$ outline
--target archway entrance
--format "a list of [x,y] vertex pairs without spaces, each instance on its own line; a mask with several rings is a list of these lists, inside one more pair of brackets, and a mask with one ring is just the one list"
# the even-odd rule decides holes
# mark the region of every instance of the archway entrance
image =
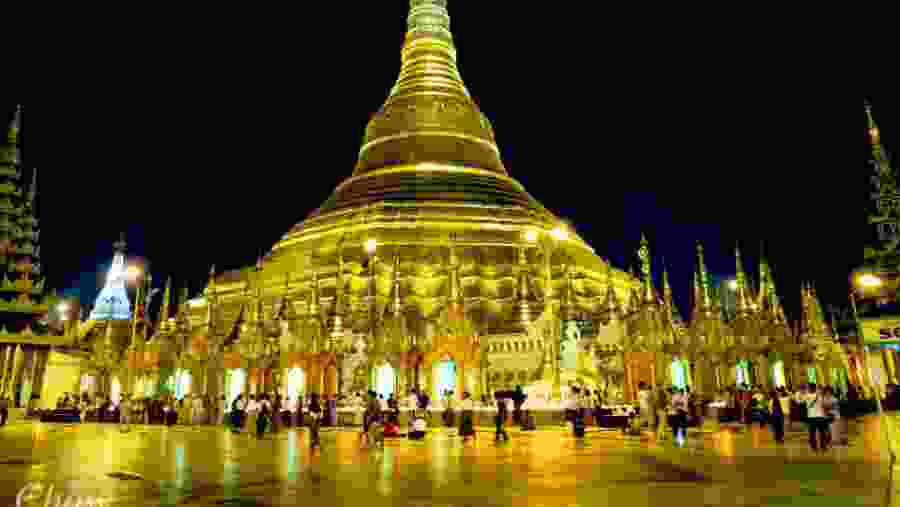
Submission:
[[297,367],[288,370],[287,375],[286,393],[284,393],[286,397],[293,400],[305,394],[306,379],[304,369]]
[[112,380],[110,390],[110,399],[113,405],[118,405],[120,401],[122,388],[121,383],[118,377],[114,377]]
[[226,379],[226,394],[229,408],[238,395],[243,394],[244,385],[246,384],[247,376],[247,372],[243,369],[232,369],[227,372]]
[[396,384],[396,374],[394,368],[389,364],[385,363],[375,369],[373,373],[375,378],[373,383],[377,394],[382,396],[386,401],[390,396],[391,394],[395,394]]
[[736,366],[736,386],[740,388],[746,385],[748,386],[752,384],[750,373],[750,365],[749,361],[745,360],[739,360]]
[[684,389],[689,387],[687,361],[680,359],[674,359],[671,365],[671,379],[673,388]]
[[772,363],[772,373],[773,385],[776,387],[782,387],[786,386],[786,379],[783,360],[778,359]]
[[191,392],[192,376],[187,370],[178,369],[175,374],[175,383],[174,390],[176,399],[182,399]]
[[452,359],[445,359],[435,364],[433,373],[434,383],[434,400],[442,399],[444,395],[448,391],[456,391],[457,365]]

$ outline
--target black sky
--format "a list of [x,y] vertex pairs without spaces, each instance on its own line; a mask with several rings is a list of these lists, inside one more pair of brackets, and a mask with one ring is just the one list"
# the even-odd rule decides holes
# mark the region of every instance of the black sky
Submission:
[[[686,315],[695,240],[704,240],[711,272],[734,273],[733,246],[740,240],[747,267],[755,271],[760,241],[764,242],[789,312],[796,312],[800,280],[814,281],[825,303],[844,304],[848,270],[861,260],[869,168],[848,150],[852,139],[861,134],[862,105],[822,75],[828,62],[790,39],[759,33],[759,27],[734,23],[708,26],[680,11],[633,17],[605,12],[602,6],[552,10],[543,2],[496,2],[496,7],[456,0],[449,3],[462,75],[477,102],[493,123],[508,171],[547,207],[571,221],[599,253],[621,266],[630,261],[642,231],[649,237],[658,263],[664,255],[680,305]],[[126,24],[117,29],[82,33],[23,79],[22,95],[5,96],[0,111],[8,116],[17,100],[25,103],[25,163],[40,169],[43,260],[54,287],[81,289],[83,299],[92,299],[118,233],[127,230],[131,254],[148,256],[158,280],[167,274],[200,290],[211,263],[225,269],[247,264],[328,197],[333,188],[352,172],[365,123],[382,104],[396,78],[405,25],[406,1],[356,2],[336,13],[332,4],[307,2],[302,12],[220,12],[180,16],[160,24]],[[900,148],[900,107],[886,97],[869,95],[881,119],[884,141]]]

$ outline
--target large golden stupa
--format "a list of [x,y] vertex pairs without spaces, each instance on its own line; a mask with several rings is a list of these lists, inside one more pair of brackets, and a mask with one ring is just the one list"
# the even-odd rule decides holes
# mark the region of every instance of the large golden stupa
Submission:
[[[411,0],[399,77],[384,105],[368,124],[355,170],[320,207],[288,232],[255,267],[213,276],[203,299],[192,303],[192,321],[206,330],[201,350],[223,349],[223,371],[247,370],[246,388],[250,391],[293,383],[307,392],[330,394],[372,388],[377,379],[394,377],[393,388],[398,393],[416,385],[438,396],[451,385],[456,394],[545,382],[560,388],[559,353],[535,330],[561,326],[534,326],[534,321],[602,320],[610,286],[625,303],[638,281],[609,266],[571,227],[540,204],[505,170],[490,122],[475,103],[459,74],[446,0]],[[303,380],[284,378],[299,369]],[[227,390],[236,382],[223,378]]]

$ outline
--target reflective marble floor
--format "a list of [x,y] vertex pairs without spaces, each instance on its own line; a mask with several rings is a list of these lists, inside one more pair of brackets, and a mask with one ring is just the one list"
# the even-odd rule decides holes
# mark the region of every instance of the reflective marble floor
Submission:
[[307,431],[286,431],[259,441],[245,434],[237,436],[214,427],[137,427],[125,434],[115,426],[21,423],[0,429],[0,506],[22,505],[56,505],[63,496],[71,496],[69,505],[243,505],[360,505],[367,507],[404,505],[419,506],[637,506],[760,505],[824,506],[883,505],[888,484],[877,419],[869,418],[854,426],[852,444],[820,456],[807,451],[805,433],[789,433],[787,445],[776,449],[767,430],[691,434],[683,448],[649,438],[627,438],[616,432],[589,432],[585,440],[576,440],[561,429],[545,429],[530,433],[511,432],[512,442],[496,444],[486,427],[475,442],[463,445],[453,430],[432,430],[425,442],[389,441],[383,450],[361,449],[356,431],[324,431],[322,451],[309,452]]

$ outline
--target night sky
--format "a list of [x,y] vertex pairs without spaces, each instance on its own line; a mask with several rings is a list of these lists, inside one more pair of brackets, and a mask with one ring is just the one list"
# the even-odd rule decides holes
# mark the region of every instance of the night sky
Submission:
[[[687,318],[695,240],[703,240],[712,273],[734,274],[734,242],[740,241],[747,269],[755,274],[760,242],[764,243],[790,317],[796,317],[801,280],[813,280],[825,304],[846,304],[848,270],[861,261],[869,171],[864,159],[848,156],[851,139],[864,133],[862,104],[835,90],[820,72],[825,59],[739,24],[703,25],[683,12],[635,16],[614,15],[597,4],[553,11],[543,2],[495,2],[504,9],[455,0],[449,6],[464,81],[494,126],[507,170],[547,207],[569,220],[598,253],[621,267],[632,261],[642,231],[651,242],[658,269],[664,256],[681,310]],[[77,43],[62,46],[22,96],[5,96],[0,112],[8,119],[17,101],[25,104],[24,161],[40,170],[39,205],[43,261],[52,286],[91,303],[110,261],[112,244],[121,230],[127,232],[130,254],[149,257],[157,285],[166,275],[201,290],[211,263],[224,270],[248,264],[328,197],[335,186],[352,172],[365,124],[385,99],[398,73],[407,1],[355,2],[335,13],[331,3],[304,3],[303,13],[221,11],[196,18],[192,12],[162,25],[128,25],[127,33],[82,34]],[[869,94],[880,120],[885,144],[900,151],[900,106],[884,97]]]

